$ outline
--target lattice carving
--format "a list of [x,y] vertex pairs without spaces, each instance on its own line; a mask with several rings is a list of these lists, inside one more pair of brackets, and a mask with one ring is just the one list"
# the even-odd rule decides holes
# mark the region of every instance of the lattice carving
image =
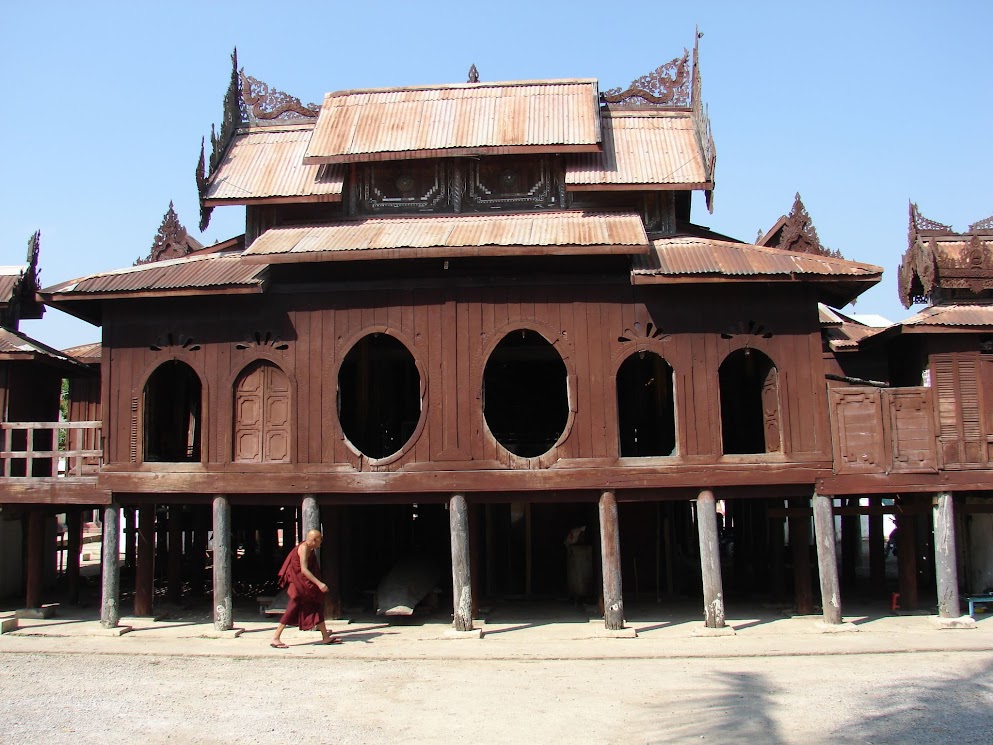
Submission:
[[286,119],[288,120],[317,118],[321,106],[313,103],[303,105],[300,99],[278,90],[255,78],[247,75],[242,68],[239,72],[242,100],[250,121]]
[[798,192],[792,207],[786,219],[777,247],[786,250],[794,252],[821,255],[836,258],[843,258],[841,251],[828,249],[821,243],[816,230]]
[[601,101],[610,104],[624,104],[685,107],[690,106],[691,84],[689,50],[684,49],[684,55],[664,64],[650,73],[635,80],[625,90],[619,87],[606,90],[601,95]]
[[289,345],[270,331],[257,331],[245,337],[243,341],[235,343],[235,348],[239,350],[270,350],[283,351],[288,349]]
[[993,214],[991,216],[970,225],[969,228],[969,232],[973,232],[989,230],[993,230]]
[[650,321],[643,325],[641,322],[635,322],[631,327],[625,328],[623,333],[617,339],[618,342],[623,343],[652,341],[665,342],[671,338],[670,335],[665,334],[661,328]]
[[410,213],[442,211],[448,209],[450,181],[443,162],[402,161],[390,163],[371,163],[360,172],[357,200],[357,207],[360,212],[371,213]]
[[188,232],[180,222],[171,200],[169,206],[154,238],[150,252],[147,257],[135,260],[134,265],[136,266],[168,259],[180,258],[189,254],[200,247],[199,243],[189,236]]
[[478,71],[475,64],[471,64],[471,67],[469,68],[468,75],[467,83],[479,83],[479,76]]
[[558,195],[554,185],[551,160],[546,157],[531,159],[503,157],[498,159],[486,159],[474,160],[470,163],[465,200],[465,210],[486,211],[497,209],[528,209],[555,206]]
[[194,338],[183,334],[176,334],[169,332],[164,335],[157,338],[155,342],[148,347],[152,351],[193,352],[201,350],[201,346],[196,342]]

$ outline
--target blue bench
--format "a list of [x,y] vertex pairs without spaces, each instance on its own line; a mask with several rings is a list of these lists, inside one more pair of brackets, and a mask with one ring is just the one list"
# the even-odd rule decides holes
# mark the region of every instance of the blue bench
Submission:
[[988,604],[993,603],[993,593],[986,593],[986,594],[967,596],[967,600],[969,605],[969,616],[975,617],[975,606],[979,604]]

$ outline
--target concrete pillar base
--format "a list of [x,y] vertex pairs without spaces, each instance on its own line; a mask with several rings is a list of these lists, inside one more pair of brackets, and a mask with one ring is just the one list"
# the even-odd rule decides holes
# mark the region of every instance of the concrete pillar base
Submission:
[[483,638],[483,630],[479,628],[474,628],[470,630],[464,631],[453,629],[446,630],[443,636],[447,639],[458,640],[481,639]]
[[609,629],[605,628],[603,619],[590,622],[594,624],[592,629],[593,633],[593,638],[637,638],[638,635],[636,629],[626,626],[620,629]]
[[17,630],[18,626],[18,619],[15,617],[0,619],[0,634],[6,634]]
[[119,626],[121,625],[110,628],[98,628],[93,634],[97,636],[119,637],[132,631],[132,627],[127,625]]
[[37,608],[27,608],[16,610],[14,614],[15,619],[47,619],[53,617],[56,613],[57,605],[47,605]]
[[232,639],[240,637],[245,630],[242,628],[233,628],[231,629],[219,630],[213,629],[203,632],[200,636],[204,638],[215,639]]
[[966,615],[959,617],[952,618],[934,617],[932,620],[937,629],[973,629],[977,628],[975,619],[970,616]]
[[708,637],[735,636],[736,632],[733,627],[727,625],[719,627],[694,626],[690,635],[697,637]]
[[835,633],[846,633],[859,632],[860,630],[857,626],[849,622],[844,622],[837,624],[828,623],[822,621],[815,623],[815,628],[818,633],[824,633],[828,634]]

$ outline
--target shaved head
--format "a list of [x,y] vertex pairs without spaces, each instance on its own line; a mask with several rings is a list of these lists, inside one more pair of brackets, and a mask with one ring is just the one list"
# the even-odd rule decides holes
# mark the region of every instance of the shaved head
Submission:
[[312,529],[307,532],[306,537],[306,541],[309,543],[314,543],[319,545],[322,541],[323,537],[321,531],[316,529]]

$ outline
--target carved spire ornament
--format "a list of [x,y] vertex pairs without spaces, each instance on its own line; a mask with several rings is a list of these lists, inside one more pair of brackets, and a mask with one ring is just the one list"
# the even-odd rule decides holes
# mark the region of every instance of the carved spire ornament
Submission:
[[473,63],[469,69],[467,83],[479,83],[479,76],[478,71],[474,63]]
[[790,212],[786,217],[786,221],[777,246],[778,248],[794,252],[821,255],[836,258],[844,258],[839,250],[833,251],[825,247],[820,241],[816,230],[799,194],[795,193],[795,200]]
[[40,319],[44,312],[44,307],[36,300],[36,294],[40,287],[40,270],[37,265],[40,248],[40,229],[29,238],[26,262],[27,266],[22,270],[11,289],[9,298],[4,308],[0,308],[0,324],[5,328],[17,331],[21,318]]
[[198,241],[190,236],[185,228],[180,222],[171,200],[169,207],[155,236],[149,255],[143,259],[139,259],[134,262],[134,266],[170,259],[185,257],[202,246]]

